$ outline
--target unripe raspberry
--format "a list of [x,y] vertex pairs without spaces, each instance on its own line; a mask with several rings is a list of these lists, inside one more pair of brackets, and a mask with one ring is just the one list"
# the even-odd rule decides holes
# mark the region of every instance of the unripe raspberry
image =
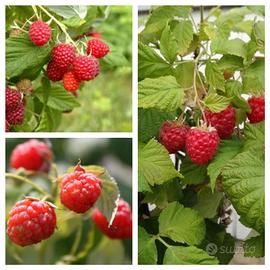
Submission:
[[63,70],[63,69],[67,69],[72,63],[75,58],[75,49],[73,45],[65,43],[59,43],[61,44],[57,44],[52,50],[51,54],[52,60],[55,64],[57,66]]
[[101,181],[95,174],[85,172],[84,170],[77,167],[75,172],[66,174],[61,178],[61,188],[60,195],[61,203],[71,210],[77,213],[84,213],[92,207],[95,203],[99,197],[101,193]]
[[207,120],[207,123],[214,127],[217,131],[220,138],[222,139],[226,139],[230,137],[234,131],[235,123],[236,119],[235,114],[235,110],[230,104],[227,108],[220,112],[216,113],[214,113],[210,111],[205,111],[205,116]]
[[79,88],[80,82],[75,76],[73,71],[69,71],[65,73],[63,79],[63,85],[66,90],[70,92],[74,92],[75,91]]
[[39,141],[35,139],[30,140],[16,146],[11,154],[10,162],[10,166],[15,169],[22,168],[31,171],[40,171],[47,172],[49,171],[53,155],[51,150],[45,142]]
[[92,219],[100,230],[106,235],[111,238],[114,239],[125,239],[132,238],[132,213],[130,207],[127,202],[126,202],[122,199],[120,199],[118,203],[117,211],[114,219],[111,226],[109,228],[109,224],[108,221],[104,215],[102,214],[98,208],[95,209],[92,214]]
[[50,26],[46,23],[42,21],[37,21],[33,23],[32,23],[29,30],[29,36],[32,42],[38,46],[42,46],[44,45],[50,40],[51,36],[51,30]]
[[87,54],[91,54],[93,56],[97,58],[101,58],[108,54],[110,49],[109,50],[109,46],[99,39],[92,39],[88,41],[87,46]]
[[248,102],[251,109],[251,112],[247,114],[248,120],[249,118],[250,123],[257,123],[265,120],[265,100],[263,96],[256,97],[254,96],[250,98],[249,98]]
[[6,119],[10,124],[15,125],[21,125],[23,123],[24,119],[24,114],[25,110],[23,102],[20,102],[16,108],[12,110],[6,111]]
[[64,75],[66,71],[66,69],[59,68],[54,61],[50,61],[47,66],[47,75],[49,79],[49,80],[54,81],[58,81],[62,80]]
[[54,208],[50,204],[46,202],[41,201],[28,198],[23,200],[16,203],[9,213],[9,217],[7,225],[7,233],[12,242],[16,244],[21,246],[25,246],[35,244],[50,237],[53,234],[56,227],[56,217]]
[[6,111],[11,111],[17,108],[19,104],[20,102],[21,104],[22,97],[21,93],[18,91],[7,87],[6,90],[5,95],[6,107]]
[[171,153],[175,153],[178,151],[182,150],[185,146],[186,137],[189,130],[189,126],[180,123],[176,121],[165,121],[160,129],[159,138],[160,143],[164,145],[167,150]]
[[84,80],[88,81],[94,79],[99,73],[99,64],[98,60],[94,57],[82,56],[77,56],[73,62],[73,66],[74,68],[73,70],[76,76],[79,80]]
[[214,128],[209,129],[197,128],[191,128],[187,135],[186,144],[186,150],[189,157],[192,162],[198,164],[205,164],[212,159],[216,152],[219,144],[220,139],[217,132]]

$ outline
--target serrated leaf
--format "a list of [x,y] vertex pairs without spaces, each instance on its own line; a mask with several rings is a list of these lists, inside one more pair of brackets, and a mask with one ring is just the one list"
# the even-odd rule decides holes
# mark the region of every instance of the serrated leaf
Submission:
[[214,89],[218,89],[223,91],[225,90],[224,85],[225,81],[224,80],[223,73],[219,69],[217,64],[213,62],[209,61],[206,62],[205,74],[208,82]]
[[249,150],[260,151],[258,152],[264,151],[265,145],[265,123],[263,122],[259,122],[261,123],[251,124],[246,124],[244,129],[245,143],[244,148],[245,150]]
[[165,147],[156,141],[157,140],[152,139],[140,150],[139,148],[139,170],[145,178],[150,185],[161,184],[173,178],[181,176],[179,172],[175,170],[174,166]]
[[139,107],[142,108],[156,108],[165,111],[170,112],[180,108],[183,102],[184,92],[173,76],[168,76],[164,77],[160,77],[155,79],[146,79],[140,82],[139,83],[138,97]]
[[231,100],[231,98],[226,98],[228,97],[221,96],[217,94],[209,94],[203,101],[206,107],[212,112],[219,112],[223,110],[230,104]]
[[159,217],[159,235],[163,237],[167,237],[171,238],[174,242],[186,243],[190,245],[198,245],[203,240],[205,233],[205,224],[203,219],[198,212],[190,208],[186,208],[182,205],[176,202],[174,202],[169,204],[167,208],[162,211]]
[[216,257],[208,255],[205,251],[194,246],[185,247],[179,246],[169,246],[165,253],[163,264],[176,265],[207,265],[217,265],[219,262]]
[[217,64],[219,69],[224,71],[227,70],[232,71],[241,70],[243,67],[243,60],[241,57],[233,55],[223,55],[220,60],[217,61]]
[[223,178],[222,182],[224,191],[232,203],[237,212],[240,216],[240,220],[245,226],[253,228],[258,232],[264,232],[264,167],[263,152],[246,151],[237,155],[223,168],[222,173]]
[[257,258],[266,256],[265,255],[265,235],[263,234],[260,235],[255,237],[252,237],[246,240],[245,241],[243,246],[244,250],[244,256],[247,257],[257,257]]
[[73,5],[65,6],[59,5],[61,6],[54,5],[56,6],[45,6],[57,14],[63,17],[64,18],[70,18],[76,16],[82,19],[83,19],[86,17],[88,8],[87,6],[82,6],[84,5],[79,6]]
[[[189,88],[193,86],[194,74],[194,61],[189,61],[181,63],[176,67],[175,72],[175,76],[177,81],[181,87],[185,88]],[[190,89],[189,90],[190,92]]]
[[143,227],[139,226],[138,231],[138,258],[139,264],[156,264],[157,262],[157,251],[155,243],[155,237],[147,233]]
[[35,129],[35,132],[50,132],[55,131],[55,130],[60,123],[62,113],[58,111],[51,108],[46,108],[41,114],[41,116],[40,121],[38,125]]

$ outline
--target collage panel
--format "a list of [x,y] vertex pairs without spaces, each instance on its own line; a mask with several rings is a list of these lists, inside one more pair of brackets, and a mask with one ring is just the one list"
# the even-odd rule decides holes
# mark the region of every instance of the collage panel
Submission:
[[114,138],[108,139],[98,138],[84,139],[80,138],[30,139],[8,138],[6,144],[6,265],[30,265],[34,264],[45,265],[68,265],[72,264],[93,265],[121,265],[132,263],[132,139],[124,138]]
[[265,6],[177,6],[138,6],[138,164],[138,265],[242,265],[264,265],[265,249],[265,11]]
[[132,6],[21,6],[9,5],[5,7],[6,15],[6,132],[132,132]]

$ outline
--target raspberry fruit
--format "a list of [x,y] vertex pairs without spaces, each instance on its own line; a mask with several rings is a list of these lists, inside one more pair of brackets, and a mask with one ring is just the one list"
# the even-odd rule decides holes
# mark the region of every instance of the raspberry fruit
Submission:
[[111,238],[114,239],[125,239],[132,238],[132,215],[131,210],[129,204],[122,199],[120,199],[118,203],[117,211],[114,219],[111,226],[109,228],[109,224],[106,218],[100,211],[97,207],[92,214],[92,219],[100,230],[106,235]]
[[189,157],[192,162],[198,164],[205,164],[210,160],[212,159],[215,154],[217,150],[218,146],[220,140],[217,132],[214,128],[210,128],[206,129],[200,128],[196,127],[198,128],[193,128],[188,132],[186,142],[186,150]]
[[67,69],[72,63],[75,57],[75,49],[73,45],[64,43],[59,43],[61,44],[58,44],[53,48],[51,53],[52,59],[52,60],[55,64],[57,66],[62,69]]
[[97,58],[101,58],[108,54],[109,50],[109,46],[100,40],[98,39],[91,39],[93,40],[89,40],[87,44],[87,54],[90,54]]
[[10,130],[9,131],[10,126],[8,122],[5,120],[5,132],[9,132]]
[[94,32],[90,32],[89,35],[90,36],[96,39],[102,39],[102,34],[99,32],[92,31]]
[[263,96],[258,97],[252,96],[254,97],[249,98],[248,102],[251,109],[251,112],[247,114],[248,120],[249,118],[250,123],[257,123],[265,120],[265,100]]
[[10,124],[15,125],[21,125],[23,123],[24,119],[24,114],[25,110],[23,102],[20,102],[17,107],[13,110],[6,111],[6,119]]
[[165,121],[160,129],[159,138],[160,143],[164,145],[167,150],[171,153],[175,153],[180,150],[184,148],[187,134],[190,128],[186,125],[180,123],[176,121]]
[[225,139],[229,138],[232,134],[234,130],[236,118],[235,115],[235,110],[230,104],[227,108],[220,112],[216,113],[210,112],[212,111],[205,111],[205,116],[207,120],[208,125],[212,126],[217,130],[218,134],[221,139]]
[[62,69],[58,67],[54,61],[50,61],[47,66],[47,75],[49,79],[49,80],[54,81],[58,81],[62,80],[64,75],[66,71],[66,69]]
[[50,40],[51,36],[51,30],[50,26],[46,23],[42,21],[37,21],[33,23],[32,23],[29,30],[29,36],[31,41],[38,46],[42,46],[44,45]]
[[61,190],[60,194],[61,202],[64,205],[69,209],[77,213],[84,213],[92,207],[97,200],[101,193],[101,182],[99,178],[94,174],[85,172],[83,168],[78,165],[73,173],[69,173],[65,175],[61,178]]
[[22,99],[22,96],[20,92],[19,91],[8,88],[6,88],[5,96],[6,104],[6,111],[11,111],[17,108]]
[[21,144],[17,145],[11,154],[10,165],[12,168],[17,169],[22,167],[23,168],[30,171],[39,171],[48,172],[50,168],[50,165],[53,155],[51,150],[46,143],[33,139],[31,139]]
[[16,203],[9,213],[9,217],[7,225],[7,233],[12,242],[16,244],[21,246],[25,246],[35,244],[50,237],[53,234],[56,227],[56,216],[54,208],[50,204],[46,202],[41,201],[27,198],[23,200]]
[[82,80],[86,80],[86,81],[94,79],[99,73],[99,64],[98,60],[94,57],[82,56],[77,56],[73,62],[74,72],[77,78],[77,79]]
[[75,76],[74,72],[73,71],[69,71],[65,73],[63,77],[63,85],[66,90],[70,92],[72,92],[76,91],[79,87],[80,82]]

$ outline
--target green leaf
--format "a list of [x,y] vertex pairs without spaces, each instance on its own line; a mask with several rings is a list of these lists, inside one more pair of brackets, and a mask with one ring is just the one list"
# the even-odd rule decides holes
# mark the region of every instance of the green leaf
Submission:
[[223,189],[235,208],[240,217],[240,221],[246,226],[254,229],[258,232],[264,232],[264,166],[263,153],[251,151],[247,151],[237,155],[222,169],[223,182],[222,180]]
[[209,94],[203,101],[206,107],[212,112],[219,112],[223,110],[230,104],[231,100],[231,98],[226,98],[228,97],[221,96],[217,94]]
[[82,26],[85,22],[86,24],[86,21],[82,19],[77,16],[73,16],[75,17],[72,17],[68,19],[62,21],[62,23],[68,27],[74,27],[76,28]]
[[265,255],[265,235],[263,234],[260,235],[255,237],[252,237],[248,239],[245,241],[243,246],[244,250],[245,254],[244,252],[245,257],[264,257]]
[[166,26],[162,33],[160,41],[160,51],[165,58],[171,63],[172,63],[175,61],[178,51],[178,45],[176,40],[170,29],[170,27],[171,26],[167,25]]
[[264,151],[265,145],[265,123],[263,122],[259,122],[261,123],[251,124],[246,124],[244,130],[245,142],[244,149],[247,150],[252,150],[260,152]]
[[61,118],[62,113],[58,111],[51,108],[46,108],[46,109],[42,111],[41,116],[40,122],[39,123],[35,130],[37,132],[50,132],[55,131],[59,124],[60,124]]
[[45,6],[55,13],[66,19],[71,18],[76,16],[82,19],[86,18],[88,6],[83,6],[77,5],[79,6],[73,5],[74,6],[68,5],[70,6],[65,6],[59,5],[61,6],[54,5],[56,6]]
[[232,139],[230,140],[223,140],[221,141],[216,154],[211,162],[207,168],[207,172],[210,178],[210,182],[212,191],[214,191],[216,183],[216,181],[222,170],[227,163],[228,162],[234,158],[241,150],[243,146],[243,142],[237,139]]
[[17,37],[11,37],[7,39],[6,44],[6,76],[10,78],[16,77],[22,74],[24,71],[29,69],[34,70],[40,70],[44,64],[48,62],[50,55],[51,51],[51,47],[47,44],[43,46],[37,46],[30,41],[28,35],[21,35]]
[[180,108],[183,102],[184,92],[173,76],[167,76],[165,77],[161,77],[154,79],[146,79],[140,82],[139,81],[138,102],[140,108],[156,108],[165,111],[170,112]]
[[193,86],[194,68],[194,61],[186,61],[188,62],[183,62],[178,65],[175,70],[175,76],[177,81],[181,87],[185,88],[189,88]]
[[265,7],[263,5],[259,6],[252,5],[248,5],[247,8],[253,13],[257,14],[261,16],[265,16]]
[[247,21],[242,21],[238,23],[233,27],[233,31],[238,32],[242,32],[246,33],[250,36],[251,35],[254,23],[254,21],[252,20],[245,20]]
[[254,25],[252,33],[252,39],[255,40],[256,43],[260,52],[264,53],[265,47],[265,25],[264,21],[259,21],[254,24]]
[[177,41],[178,45],[178,54],[182,55],[187,52],[188,49],[192,40],[193,40],[193,26],[190,20],[184,20],[180,21],[174,26],[173,33]]
[[198,201],[193,207],[193,209],[197,210],[200,214],[202,217],[210,219],[215,217],[217,214],[218,209],[220,205],[221,201],[223,197],[223,193],[219,192],[212,192],[210,188],[206,187],[199,191],[197,197]]
[[232,71],[241,70],[243,67],[243,60],[241,57],[233,55],[223,55],[220,60],[218,60],[217,64],[219,69],[224,71],[227,70]]
[[163,237],[167,237],[171,238],[174,242],[186,243],[190,245],[198,245],[203,240],[205,233],[205,226],[204,219],[200,216],[198,212],[190,208],[184,208],[184,206],[176,202],[174,202],[169,204],[167,208],[162,211],[159,217],[159,235]]
[[170,246],[166,251],[164,258],[163,264],[176,265],[207,265],[216,265],[219,263],[217,259],[213,256],[209,256],[205,251],[194,246],[185,247],[179,246]]
[[139,264],[156,264],[157,262],[157,251],[155,243],[155,237],[147,233],[143,227],[139,226],[138,231],[138,258]]
[[138,61],[139,69],[138,67],[139,75],[139,80],[141,80],[147,77],[152,78],[154,78],[167,75],[171,75],[173,74],[173,70],[172,66],[160,57],[155,51],[155,50],[142,43],[139,43],[138,54]]
[[167,151],[163,145],[159,144],[156,140],[152,139],[140,150],[139,148],[139,169],[147,181],[150,185],[161,184],[171,179],[176,177],[180,177],[182,175],[177,171],[176,171]]
[[224,81],[223,73],[219,69],[217,64],[213,62],[209,61],[207,61],[206,64],[205,73],[207,80],[211,86],[215,89],[218,89],[223,91],[225,90],[224,85],[225,79]]

